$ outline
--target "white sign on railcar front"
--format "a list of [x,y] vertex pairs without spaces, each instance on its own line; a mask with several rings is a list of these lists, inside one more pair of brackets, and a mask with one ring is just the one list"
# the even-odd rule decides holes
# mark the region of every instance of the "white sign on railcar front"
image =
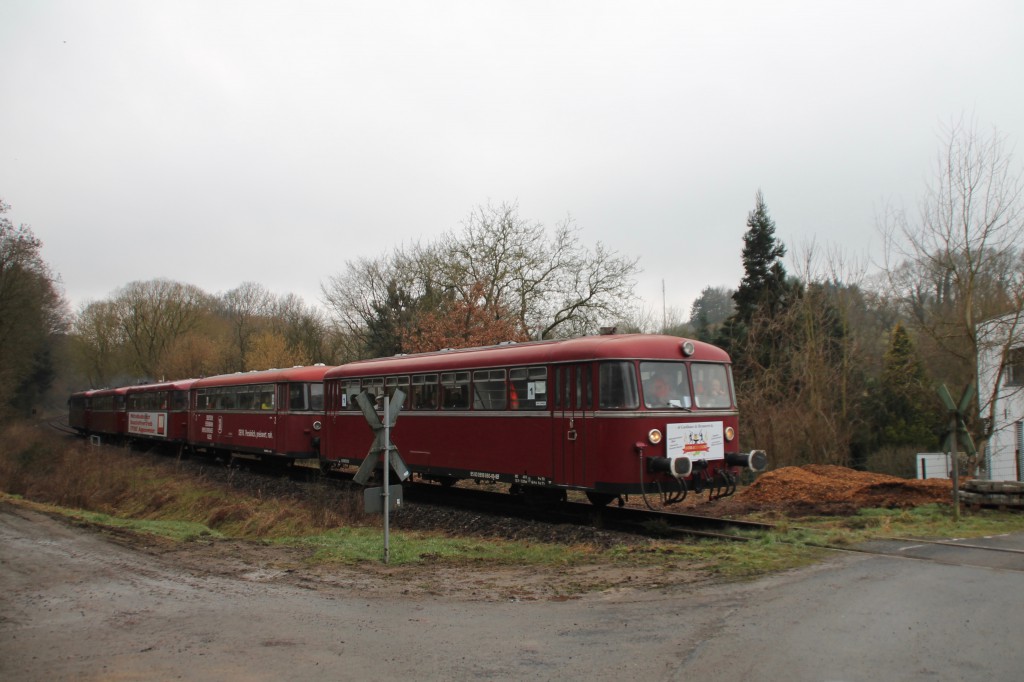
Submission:
[[167,417],[166,413],[160,412],[130,412],[128,415],[128,433],[153,437],[167,437],[166,429]]
[[696,460],[713,460],[724,459],[724,446],[723,425],[721,421],[707,422],[668,424],[666,431],[666,441],[667,453],[670,457],[684,455]]

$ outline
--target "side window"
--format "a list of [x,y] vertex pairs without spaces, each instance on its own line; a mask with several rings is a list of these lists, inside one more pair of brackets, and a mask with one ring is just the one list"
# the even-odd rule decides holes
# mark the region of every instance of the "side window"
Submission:
[[237,399],[236,408],[240,410],[248,410],[259,409],[257,402],[257,387],[253,386],[244,386],[236,388],[236,393]]
[[474,409],[491,410],[505,409],[507,397],[506,388],[506,373],[504,369],[493,369],[491,370],[478,370],[473,373],[473,393],[474,397],[473,404]]
[[466,372],[449,372],[440,374],[442,409],[454,410],[469,409],[469,392],[470,372]]
[[416,410],[436,410],[438,406],[439,391],[438,388],[438,374],[427,374],[425,375],[416,375],[411,378],[411,398],[410,396],[411,409]]
[[576,368],[575,407],[578,409],[593,409],[593,393],[592,370],[590,365],[579,365]]
[[385,381],[386,392],[390,399],[394,398],[396,390],[401,389],[406,397],[401,409],[407,409],[409,404],[410,394],[410,380],[408,376],[400,376],[398,377],[387,377]]
[[529,368],[517,368],[509,370],[509,408],[514,410],[519,409],[543,409],[548,407],[547,382],[547,371],[545,367],[531,367]]
[[639,407],[639,397],[634,366],[631,362],[604,362],[599,365],[599,380],[598,393],[600,409],[635,409]]
[[341,401],[341,410],[354,410],[358,411],[359,407],[355,399],[360,392],[360,381],[357,379],[348,379],[340,382],[342,386]]
[[188,399],[188,393],[185,391],[175,391],[171,393],[171,409],[177,411],[182,411],[187,409]]
[[264,410],[275,410],[275,384],[265,384],[258,387],[259,395],[259,409]]
[[308,385],[303,383],[294,382],[288,384],[287,388],[288,392],[288,406],[290,411],[302,411],[307,409],[306,402],[306,389]]
[[[384,382],[384,377],[376,377],[362,380],[362,390],[368,393],[369,397],[375,404],[376,410],[383,410]],[[354,406],[358,410],[358,403]]]
[[309,396],[308,409],[312,411],[324,411],[324,384],[318,382],[308,384],[309,390]]

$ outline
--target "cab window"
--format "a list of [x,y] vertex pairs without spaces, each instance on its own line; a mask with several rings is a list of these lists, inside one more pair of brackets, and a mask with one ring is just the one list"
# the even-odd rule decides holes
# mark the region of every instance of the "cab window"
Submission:
[[707,363],[692,363],[694,393],[697,407],[704,409],[723,409],[731,407],[733,403],[726,365]]
[[644,403],[646,408],[682,408],[687,409],[691,407],[691,402],[688,377],[685,364],[681,362],[640,362],[640,373],[643,390]]

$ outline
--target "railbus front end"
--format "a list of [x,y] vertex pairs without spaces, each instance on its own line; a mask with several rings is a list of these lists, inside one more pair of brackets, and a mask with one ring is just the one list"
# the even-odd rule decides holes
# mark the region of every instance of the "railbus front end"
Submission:
[[117,387],[119,388],[100,389],[92,392],[89,401],[89,429],[91,434],[101,437],[112,442],[121,442],[127,434],[127,422],[126,401],[127,387]]
[[410,470],[422,477],[450,483],[460,479],[508,483],[513,491],[563,498],[568,490],[582,491],[597,505],[628,495],[659,497],[667,504],[680,500],[691,490],[725,494],[733,492],[740,467],[761,471],[766,463],[763,451],[739,452],[738,418],[728,355],[714,346],[670,336],[646,335],[613,335],[467,349],[364,361],[338,367],[325,375],[326,405],[323,458],[331,466],[358,465],[367,454],[373,436],[354,400],[363,391],[379,403],[399,387],[407,397],[392,437]]

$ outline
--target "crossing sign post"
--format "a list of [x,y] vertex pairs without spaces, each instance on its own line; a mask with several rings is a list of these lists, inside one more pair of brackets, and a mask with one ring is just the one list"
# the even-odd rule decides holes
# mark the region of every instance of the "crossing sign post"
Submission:
[[961,445],[965,452],[972,456],[976,454],[976,449],[965,423],[965,417],[975,392],[975,383],[970,383],[965,389],[958,404],[953,402],[953,398],[944,384],[940,386],[938,390],[939,396],[949,413],[949,428],[945,435],[944,444],[944,450],[950,453],[954,519],[960,521],[959,472],[958,452]]
[[393,465],[400,482],[409,478],[410,473],[398,450],[390,441],[390,431],[397,421],[405,396],[404,392],[399,389],[394,392],[393,400],[385,394],[383,406],[383,420],[377,413],[374,400],[365,391],[356,396],[356,401],[368,423],[375,434],[373,443],[366,457],[361,464],[354,478],[357,483],[364,485],[369,481],[382,457],[383,483],[382,488],[368,488],[363,496],[365,509],[369,514],[382,508],[384,517],[384,563],[388,564],[390,551],[389,524],[390,510],[401,505],[401,485],[389,486],[390,471]]

